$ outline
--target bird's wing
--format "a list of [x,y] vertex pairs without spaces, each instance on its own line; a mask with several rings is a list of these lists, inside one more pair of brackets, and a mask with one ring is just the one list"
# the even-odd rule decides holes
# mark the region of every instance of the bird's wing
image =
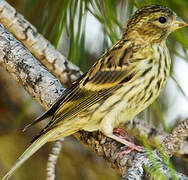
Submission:
[[109,51],[111,52],[106,52],[92,67],[72,88],[64,98],[61,98],[61,102],[60,102],[59,106],[55,112],[53,117],[49,124],[41,131],[41,134],[55,127],[64,121],[72,118],[82,112],[82,113],[88,108],[102,101],[103,101],[111,95],[112,95],[114,91],[120,87],[124,83],[131,81],[133,77],[133,72],[127,70],[127,68],[131,54],[131,48],[126,48],[122,51],[118,51],[117,46],[115,51],[113,48]]

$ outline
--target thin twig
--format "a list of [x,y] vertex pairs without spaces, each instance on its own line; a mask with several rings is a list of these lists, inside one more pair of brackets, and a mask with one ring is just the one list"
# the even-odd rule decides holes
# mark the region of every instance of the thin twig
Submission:
[[62,143],[64,139],[62,139],[64,138],[60,139],[54,142],[53,146],[48,158],[47,165],[47,173],[46,180],[55,180],[55,168],[57,161],[58,157],[62,147]]

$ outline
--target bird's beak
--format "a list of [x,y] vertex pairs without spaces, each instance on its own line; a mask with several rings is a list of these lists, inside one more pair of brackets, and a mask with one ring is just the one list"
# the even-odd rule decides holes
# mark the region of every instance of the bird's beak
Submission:
[[188,24],[183,21],[180,17],[176,16],[175,20],[173,22],[172,29],[173,31],[177,29],[181,28],[185,26],[188,26]]

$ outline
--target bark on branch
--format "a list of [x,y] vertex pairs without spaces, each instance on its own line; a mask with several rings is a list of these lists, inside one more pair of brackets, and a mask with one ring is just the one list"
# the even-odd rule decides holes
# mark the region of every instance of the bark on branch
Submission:
[[55,48],[51,45],[49,41],[44,38],[40,33],[38,33],[36,28],[30,23],[20,14],[11,6],[4,0],[0,0],[0,21],[8,30],[10,32],[20,41],[24,44],[24,46],[28,48],[33,55],[40,60],[42,64],[48,68],[61,82],[65,87],[67,87],[82,74],[78,67],[74,65],[64,56],[59,52],[55,50]]

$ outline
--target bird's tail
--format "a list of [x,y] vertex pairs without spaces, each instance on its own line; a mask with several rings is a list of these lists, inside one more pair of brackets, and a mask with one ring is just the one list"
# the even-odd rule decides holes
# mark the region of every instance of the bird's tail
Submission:
[[8,180],[21,165],[28,159],[39,149],[56,133],[54,131],[50,131],[46,133],[40,137],[29,146],[22,155],[21,155],[13,166],[2,179],[3,180]]

